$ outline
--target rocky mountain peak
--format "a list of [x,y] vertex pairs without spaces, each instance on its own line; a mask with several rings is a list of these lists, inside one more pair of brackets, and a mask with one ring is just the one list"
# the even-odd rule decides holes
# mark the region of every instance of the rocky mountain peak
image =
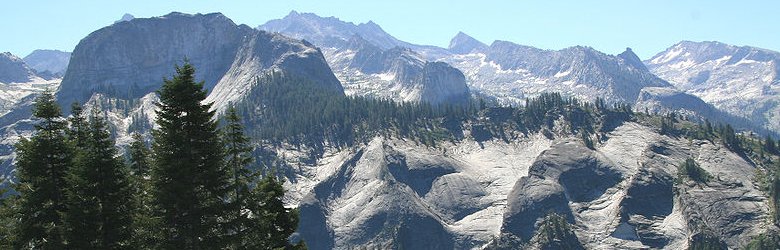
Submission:
[[14,55],[9,52],[0,53],[0,82],[5,83],[18,83],[27,82],[31,80],[35,75],[32,69],[30,69],[24,61],[18,57]]
[[632,66],[638,69],[644,70],[648,70],[644,64],[638,56],[633,52],[631,48],[626,48],[626,50],[618,55],[618,57],[624,60],[627,64]]
[[476,51],[481,51],[487,48],[487,45],[466,34],[460,31],[456,36],[451,39],[450,43],[448,48],[450,52],[458,54],[465,54],[470,53]]

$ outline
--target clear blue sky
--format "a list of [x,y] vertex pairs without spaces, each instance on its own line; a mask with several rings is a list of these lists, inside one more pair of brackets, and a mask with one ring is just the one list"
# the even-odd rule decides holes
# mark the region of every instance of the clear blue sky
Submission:
[[292,10],[315,13],[322,16],[332,16],[357,23],[372,20],[399,39],[415,43],[447,46],[452,36],[461,30],[488,44],[495,40],[505,40],[546,49],[558,49],[575,45],[590,46],[610,54],[617,54],[630,46],[641,58],[646,59],[681,40],[714,40],[737,45],[750,45],[780,51],[780,1],[768,0],[763,1],[749,0],[732,1],[710,0],[705,1],[675,0],[634,1],[630,0],[586,1],[508,1],[485,0],[473,1],[437,0],[351,1],[285,0],[270,1],[260,0],[110,0],[7,0],[0,3],[0,51],[9,51],[21,57],[36,49],[55,49],[72,51],[80,39],[97,29],[109,25],[126,13],[141,17],[159,16],[174,11],[189,13],[222,12],[234,21],[255,27],[271,19],[281,18]]

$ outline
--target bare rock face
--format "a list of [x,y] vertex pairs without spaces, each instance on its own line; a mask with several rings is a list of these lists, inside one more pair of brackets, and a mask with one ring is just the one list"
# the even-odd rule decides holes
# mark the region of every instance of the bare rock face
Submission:
[[382,140],[374,140],[365,148],[357,152],[339,168],[336,173],[316,186],[300,205],[301,220],[300,233],[309,248],[316,249],[349,248],[355,246],[363,246],[371,248],[385,248],[392,247],[412,249],[452,249],[454,245],[453,236],[438,216],[427,208],[423,199],[431,190],[440,189],[433,183],[439,181],[438,177],[454,172],[452,163],[431,159],[412,159],[384,144]]
[[33,79],[35,75],[34,71],[27,66],[23,60],[9,52],[0,53],[0,83],[19,83],[28,82]]
[[[234,86],[247,86],[257,73],[273,69],[284,70],[309,79],[325,88],[341,90],[340,84],[330,71],[320,51],[308,43],[256,30],[244,25],[237,25],[221,14],[195,14],[172,13],[162,17],[152,18],[138,18],[117,23],[94,32],[82,40],[73,52],[71,62],[62,83],[58,96],[60,103],[85,102],[94,93],[101,93],[121,99],[137,99],[161,87],[163,77],[168,77],[174,74],[174,66],[187,60],[197,68],[196,78],[205,82],[204,86],[209,90],[224,91],[219,85]],[[229,101],[239,95],[222,94],[220,99]]]
[[581,142],[573,141],[557,143],[539,156],[529,170],[529,176],[520,178],[509,195],[502,231],[514,234],[525,240],[531,240],[543,219],[549,214],[554,213],[566,217],[570,223],[574,223],[574,216],[569,206],[569,202],[581,202],[594,200],[604,194],[606,189],[613,186],[622,179],[621,173],[615,170],[613,164],[601,156],[585,147]]

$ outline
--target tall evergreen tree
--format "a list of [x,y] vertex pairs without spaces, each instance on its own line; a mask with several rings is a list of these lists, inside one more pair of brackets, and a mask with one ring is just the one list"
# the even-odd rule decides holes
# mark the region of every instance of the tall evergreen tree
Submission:
[[230,191],[228,171],[224,164],[224,154],[217,128],[217,122],[213,120],[214,112],[210,110],[211,105],[202,103],[206,96],[206,92],[203,88],[203,82],[195,82],[195,68],[187,62],[182,66],[176,68],[176,75],[171,79],[166,79],[159,93],[160,97],[156,121],[160,128],[153,131],[153,166],[151,176],[153,187],[154,205],[161,220],[162,248],[205,249],[221,249],[226,243],[223,239],[224,234],[222,222],[228,212],[225,201]]
[[135,202],[134,227],[134,244],[139,248],[146,249],[155,248],[159,238],[156,233],[159,221],[154,216],[154,210],[151,193],[152,188],[149,178],[151,152],[144,141],[141,133],[133,133],[132,137],[133,139],[128,150],[129,155],[128,164],[132,173],[130,177],[132,183]]
[[[267,175],[260,180],[252,191],[253,202],[251,203],[250,210],[259,212],[253,215],[258,219],[250,226],[260,228],[260,233],[255,235],[256,239],[252,242],[260,242],[263,249],[273,249],[289,247],[288,237],[296,230],[299,219],[297,211],[293,209],[284,207],[283,200],[284,190],[281,182],[272,173]],[[248,249],[251,249],[256,246],[252,246]]]
[[65,217],[66,239],[68,247],[72,249],[123,249],[132,248],[131,244],[133,205],[132,193],[127,168],[118,156],[115,144],[109,133],[107,123],[96,109],[91,116],[83,146],[77,154],[73,166],[68,173],[67,179],[68,187],[66,203],[68,208]]
[[17,225],[15,218],[14,206],[18,196],[7,196],[8,194],[9,188],[4,178],[0,178],[0,249],[13,249],[14,230]]
[[227,112],[225,119],[227,123],[223,129],[223,140],[225,144],[226,164],[231,172],[231,200],[230,207],[231,213],[228,228],[232,233],[232,247],[236,249],[242,249],[250,243],[247,235],[257,233],[255,228],[250,227],[251,219],[247,211],[250,200],[249,186],[253,175],[248,166],[252,161],[249,140],[245,135],[243,126],[235,108],[231,106]]
[[69,140],[79,149],[85,146],[89,131],[87,120],[83,113],[83,107],[78,103],[76,102],[71,105],[71,115],[68,119],[70,125],[70,129],[66,131]]
[[66,171],[71,167],[73,154],[65,135],[66,123],[52,93],[47,91],[37,97],[33,111],[33,115],[36,119],[34,135],[28,140],[23,138],[16,146],[18,161],[16,165],[18,182],[14,188],[20,195],[17,213],[18,219],[18,226],[15,231],[15,248],[64,249],[64,240],[62,234],[62,215],[66,209],[65,203]]
[[143,177],[147,176],[149,174],[150,164],[149,160],[150,154],[150,150],[147,146],[143,139],[142,135],[139,133],[133,133],[132,136],[133,140],[129,146],[129,166],[134,176]]

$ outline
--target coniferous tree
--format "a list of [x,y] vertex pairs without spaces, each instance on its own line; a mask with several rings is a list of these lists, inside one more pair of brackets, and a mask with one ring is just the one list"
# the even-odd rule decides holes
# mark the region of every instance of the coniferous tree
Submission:
[[249,186],[253,176],[247,166],[253,161],[250,156],[251,150],[249,143],[249,139],[245,136],[243,126],[235,108],[231,106],[227,112],[225,119],[227,123],[223,129],[223,140],[225,144],[226,164],[231,172],[231,183],[230,210],[231,210],[229,230],[232,232],[233,240],[231,240],[233,248],[238,249],[244,248],[248,245],[253,245],[248,234],[256,234],[258,228],[250,227],[250,215],[247,210],[249,206],[250,199]]
[[122,160],[118,157],[114,142],[109,133],[107,123],[96,109],[90,117],[83,147],[79,148],[74,161],[74,165],[68,172],[67,181],[68,185],[66,201],[67,209],[65,216],[66,239],[68,247],[72,249],[124,249],[131,248],[132,220],[134,205],[132,197],[132,192],[127,169]]
[[81,105],[76,102],[71,105],[71,115],[68,119],[70,125],[70,129],[66,131],[68,138],[78,150],[85,146],[89,131],[88,124],[86,118],[83,113],[83,109]]
[[299,219],[297,210],[285,208],[283,202],[284,190],[281,182],[279,182],[273,173],[267,173],[257,184],[252,191],[252,196],[254,200],[252,204],[257,207],[250,207],[251,211],[260,211],[260,214],[253,214],[258,217],[251,226],[260,228],[262,234],[255,235],[254,242],[261,242],[264,249],[273,249],[289,247],[288,237],[296,230]]
[[16,146],[18,161],[16,165],[18,181],[14,188],[20,194],[18,207],[15,211],[18,217],[18,226],[15,230],[14,241],[14,248],[63,249],[64,245],[61,215],[66,211],[65,201],[66,173],[72,163],[73,154],[65,135],[66,123],[52,93],[47,91],[37,97],[33,111],[33,115],[36,120],[34,135],[28,140],[23,138]]
[[128,149],[129,153],[128,163],[131,173],[130,177],[135,201],[135,213],[133,216],[134,238],[133,243],[139,248],[145,249],[156,248],[156,244],[159,240],[157,233],[158,222],[154,216],[154,210],[151,193],[152,187],[149,179],[150,161],[151,153],[140,133],[133,133],[132,137],[133,139]]
[[14,230],[17,226],[15,218],[14,206],[18,196],[8,196],[9,187],[3,183],[6,183],[4,178],[0,178],[0,249],[12,249],[14,240]]
[[129,166],[132,172],[132,175],[139,177],[144,177],[149,174],[150,164],[149,160],[150,154],[150,150],[144,141],[143,136],[139,133],[133,133],[132,138],[133,140],[129,146]]
[[222,238],[225,234],[222,223],[228,211],[225,201],[230,191],[229,174],[224,164],[224,155],[217,128],[217,122],[213,120],[214,112],[210,110],[211,104],[202,104],[207,92],[203,89],[203,82],[195,82],[195,68],[186,61],[182,67],[176,67],[176,75],[170,80],[166,79],[162,87],[159,91],[160,99],[157,112],[157,123],[160,128],[153,131],[153,165],[151,176],[153,187],[153,202],[156,207],[156,217],[160,217],[161,248],[201,249],[216,249],[224,247],[226,243]]

